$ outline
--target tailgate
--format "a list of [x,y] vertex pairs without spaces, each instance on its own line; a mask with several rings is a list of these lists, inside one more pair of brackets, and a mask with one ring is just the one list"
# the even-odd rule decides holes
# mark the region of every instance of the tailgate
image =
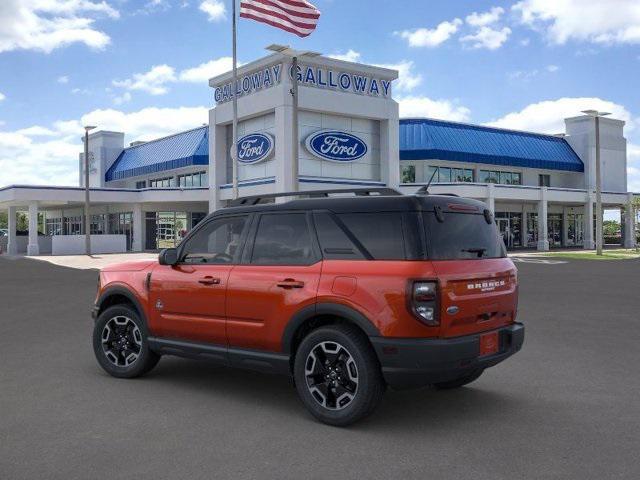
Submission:
[[517,306],[517,270],[509,258],[491,259],[440,261],[433,261],[432,263],[440,283],[440,320],[442,337],[456,337],[491,330],[515,322]]

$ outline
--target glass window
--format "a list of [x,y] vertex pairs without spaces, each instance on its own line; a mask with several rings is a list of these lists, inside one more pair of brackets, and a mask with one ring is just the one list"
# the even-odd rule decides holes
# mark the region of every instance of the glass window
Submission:
[[324,259],[364,259],[364,256],[356,245],[352,242],[348,236],[336,223],[329,213],[315,213],[314,220]]
[[413,165],[407,165],[409,166],[404,166],[402,167],[401,176],[401,182],[404,183],[415,183],[416,179],[416,167]]
[[428,212],[424,214],[426,233],[428,240],[429,258],[435,260],[450,260],[488,258],[499,258],[507,255],[503,243],[498,235],[495,222],[488,224],[483,214],[458,213],[445,213],[443,222],[438,221],[434,212]]
[[543,186],[550,187],[550,175],[546,174],[540,174],[539,177],[539,186]]
[[463,169],[457,168],[452,170],[452,181],[457,182],[473,182],[473,170],[469,169]]
[[137,181],[136,184],[136,189],[142,189],[146,188],[146,181]]
[[347,214],[341,214],[337,216],[372,256],[375,260],[398,260],[406,258],[403,233],[402,216],[398,213],[351,213]]
[[521,174],[516,172],[513,172],[512,175],[512,184],[515,185],[522,185],[522,181]]
[[307,265],[313,262],[314,257],[311,237],[305,213],[296,213],[294,214],[265,214],[261,216],[256,235],[252,255],[251,263],[261,265]]
[[210,222],[192,236],[187,242],[182,252],[182,261],[185,263],[198,264],[226,264],[233,263],[239,248],[242,231],[245,227],[247,218],[246,216],[233,217],[216,219]]
[[428,182],[433,178],[432,183],[437,183],[439,182],[438,175],[438,167],[429,166],[427,172],[427,176],[425,180]]
[[510,172],[499,172],[499,183],[508,185],[512,183],[512,173]]
[[451,168],[445,167],[439,167],[439,172],[438,176],[440,184],[441,183],[446,182],[450,182],[452,181],[451,172]]

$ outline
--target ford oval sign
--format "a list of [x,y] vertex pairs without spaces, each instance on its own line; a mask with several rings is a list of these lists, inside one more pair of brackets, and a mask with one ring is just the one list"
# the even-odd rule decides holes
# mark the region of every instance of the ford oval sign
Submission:
[[274,151],[274,141],[272,135],[261,133],[255,133],[241,137],[238,141],[238,161],[245,164],[253,164],[268,159]]
[[321,131],[310,135],[306,140],[307,149],[314,155],[322,159],[337,162],[351,162],[360,159],[366,154],[368,149],[366,143],[356,136],[345,132],[335,131]]

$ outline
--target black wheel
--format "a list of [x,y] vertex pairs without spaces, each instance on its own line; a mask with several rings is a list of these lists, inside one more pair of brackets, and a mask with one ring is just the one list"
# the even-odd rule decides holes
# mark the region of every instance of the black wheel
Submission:
[[378,360],[365,335],[354,327],[346,325],[336,325],[316,329],[304,338],[296,354],[294,368],[295,383],[298,394],[309,411],[321,422],[336,426],[347,426],[371,414],[380,402],[385,389]]
[[152,369],[158,362],[160,357],[149,349],[147,341],[147,331],[146,326],[134,309],[127,305],[117,305],[108,308],[100,314],[95,324],[93,334],[93,346],[95,355],[101,367],[112,376],[122,378],[133,378],[143,375]]
[[470,383],[478,379],[482,374],[484,370],[480,369],[453,380],[451,381],[432,384],[437,389],[442,390],[453,389],[461,387]]

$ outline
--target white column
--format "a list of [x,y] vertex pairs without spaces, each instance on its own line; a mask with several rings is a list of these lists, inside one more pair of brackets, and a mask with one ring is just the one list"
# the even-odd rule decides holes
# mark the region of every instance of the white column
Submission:
[[39,255],[38,232],[38,205],[34,202],[29,205],[28,215],[29,227],[28,240],[27,251],[27,255],[31,256],[35,255]]
[[635,227],[635,214],[632,202],[634,197],[632,193],[628,193],[627,203],[625,207],[625,214],[624,218],[625,222],[624,234],[625,232],[624,241],[624,248],[636,248]]
[[132,247],[132,251],[136,252],[140,252],[144,249],[142,248],[143,244],[143,216],[142,205],[138,203],[133,205],[133,232]]
[[292,142],[292,112],[291,99],[289,98],[285,105],[280,105],[275,108],[275,155],[276,169],[275,192],[286,192],[293,191],[294,187],[292,172],[292,163],[293,161],[291,148]]
[[547,224],[547,213],[548,209],[547,198],[547,187],[541,187],[540,192],[540,199],[538,203],[538,237],[537,250],[542,251],[549,251],[549,246]]
[[487,198],[485,199],[485,203],[486,203],[489,210],[493,213],[495,213],[495,188],[494,184],[489,183],[491,184],[487,184]]
[[587,194],[587,200],[584,206],[584,231],[583,233],[584,237],[583,248],[589,250],[595,249],[594,230],[594,200],[591,195],[592,194]]
[[[398,105],[394,103],[394,110],[391,119],[380,121],[380,178],[389,188],[398,188],[400,183],[399,134],[399,120]],[[417,177],[415,181],[419,181]]]
[[11,205],[8,209],[8,236],[7,253],[11,255],[15,255],[18,253],[17,248],[16,227],[17,229],[17,207]]

